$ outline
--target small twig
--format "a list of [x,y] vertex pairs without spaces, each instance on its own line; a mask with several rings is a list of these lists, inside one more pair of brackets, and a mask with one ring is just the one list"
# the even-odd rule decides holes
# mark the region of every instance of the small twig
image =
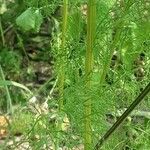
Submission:
[[49,93],[51,99],[52,95],[52,94],[57,84],[58,80],[58,78],[57,78],[54,84],[53,85],[53,86]]
[[14,25],[12,24],[10,25],[4,30],[3,34],[5,35],[8,31],[12,29]]
[[19,42],[20,47],[21,47],[24,53],[28,63],[29,65],[29,58],[26,51],[22,40],[19,34],[16,32],[17,37]]
[[[137,110],[133,110],[133,112],[128,116],[132,118],[135,117],[141,117],[145,118],[150,119],[150,111]],[[123,108],[123,109],[118,110],[114,112],[110,112],[106,114],[107,115],[105,116],[110,115],[113,117],[117,117],[117,118],[121,116],[123,113],[124,112],[128,109],[127,108]]]
[[150,82],[145,88],[133,102],[128,108],[117,120],[113,125],[104,135],[101,139],[99,139],[95,147],[94,146],[94,150],[96,150],[100,149],[103,143],[108,139],[111,134],[112,136],[112,134],[119,126],[126,118],[134,109],[143,99],[150,91]]

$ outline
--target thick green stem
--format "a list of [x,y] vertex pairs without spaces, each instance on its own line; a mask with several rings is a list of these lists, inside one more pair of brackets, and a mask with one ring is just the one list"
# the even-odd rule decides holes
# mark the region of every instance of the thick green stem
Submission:
[[[58,82],[59,98],[59,112],[61,113],[63,109],[64,97],[63,98],[64,93],[64,89],[65,75],[66,56],[66,40],[67,26],[68,10],[68,0],[63,0],[63,4],[62,17],[63,21],[62,19],[62,27],[61,44],[59,50],[58,67],[57,69],[58,73]],[[56,150],[59,149],[59,144],[60,134],[62,123],[62,119],[59,119],[58,117],[58,123],[57,125],[58,131],[55,147]]]
[[59,103],[59,109],[61,110],[63,107],[63,94],[64,88],[65,72],[65,68],[66,58],[65,60],[66,56],[66,51],[65,47],[66,43],[67,24],[68,8],[68,0],[64,0],[63,3],[63,10],[62,14],[63,18],[62,27],[62,34],[61,49],[60,47],[61,53],[60,51],[61,55],[61,58],[58,59],[60,59],[59,62],[59,73],[58,77],[59,85],[59,94],[60,98]]
[[[95,26],[95,21],[96,9],[96,5],[95,0],[89,0],[88,3],[88,9],[87,26],[87,47],[86,52],[85,67],[86,83],[86,87],[87,91],[91,89],[91,78],[93,66],[93,50],[94,44]],[[89,96],[84,104],[84,116],[85,120],[84,125],[85,125],[84,138],[84,149],[86,150],[90,150],[92,146],[92,135],[91,118],[91,97]]]

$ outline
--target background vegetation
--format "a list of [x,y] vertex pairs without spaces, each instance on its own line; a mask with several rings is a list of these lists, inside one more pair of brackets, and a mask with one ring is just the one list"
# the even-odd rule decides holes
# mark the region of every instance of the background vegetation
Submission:
[[[147,0],[109,0],[105,1],[101,0],[62,0],[64,1],[56,0],[30,0],[0,0],[0,86],[0,144],[0,149],[82,149],[89,150],[93,149],[99,139],[114,123],[117,119],[128,107],[149,82],[150,76],[150,2]],[[103,145],[101,149],[106,150],[148,150],[150,146],[150,114],[149,110],[150,104],[150,100],[148,95],[143,102],[139,104],[133,112],[124,122],[119,128]],[[6,116],[5,120],[3,116]]]

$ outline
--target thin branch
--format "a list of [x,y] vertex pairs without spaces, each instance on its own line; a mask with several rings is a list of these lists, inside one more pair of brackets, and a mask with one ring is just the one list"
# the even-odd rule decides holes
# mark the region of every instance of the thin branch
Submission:
[[126,118],[134,109],[144,98],[150,91],[150,82],[145,88],[133,102],[128,108],[118,119],[113,125],[104,135],[100,140],[99,138],[99,140],[94,148],[94,150],[96,150],[100,149],[103,143],[108,139],[111,134],[112,136],[112,132],[113,134],[114,132]]

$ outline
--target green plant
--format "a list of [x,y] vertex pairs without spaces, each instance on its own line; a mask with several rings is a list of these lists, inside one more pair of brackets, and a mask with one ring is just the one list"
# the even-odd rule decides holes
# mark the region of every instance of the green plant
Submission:
[[[39,116],[40,119],[31,125],[30,137],[34,137],[37,131],[40,130],[40,139],[37,143],[33,141],[31,143],[33,149],[40,149],[44,144],[48,145],[45,136],[55,144],[56,150],[63,145],[71,149],[76,147],[80,144],[84,144],[84,149],[92,149],[101,135],[103,135],[108,128],[113,125],[113,119],[116,120],[116,116],[111,118],[112,113],[121,109],[127,108],[137,94],[143,88],[150,76],[149,69],[150,71],[149,32],[149,3],[145,0],[136,1],[114,0],[105,1],[99,0],[76,0],[52,1],[48,0],[38,1],[34,0],[30,1],[26,1],[16,0],[15,3],[11,2],[5,3],[8,9],[1,16],[1,34],[2,44],[8,47],[7,42],[7,34],[10,28],[13,29],[19,43],[18,45],[12,45],[11,49],[7,49],[0,52],[0,61],[6,77],[10,80],[14,80],[13,74],[17,82],[20,80],[18,76],[27,75],[25,70],[20,70],[20,65],[23,61],[22,57],[16,52],[21,49],[28,59],[28,68],[33,68],[31,61],[49,61],[46,55],[52,52],[53,62],[50,62],[53,67],[52,70],[55,82],[51,82],[49,78],[38,90],[32,82],[32,89],[34,94],[31,94],[29,99],[34,96],[38,99],[42,99],[52,107],[51,109],[56,111],[56,123],[52,124],[53,128],[47,121],[50,117],[43,115]],[[123,128],[128,124],[125,121],[123,127],[113,136],[108,141],[103,147],[103,149],[125,149],[126,146],[137,148],[141,144],[125,143],[131,138],[126,134],[127,129]],[[26,87],[11,81],[3,80],[0,84],[2,86],[16,85],[30,93]],[[28,40],[33,45],[37,45],[38,42],[32,43],[34,41],[43,41],[46,35],[51,47],[46,47],[42,43],[37,46],[28,46]],[[64,132],[61,127],[65,117],[69,119],[70,128]],[[41,27],[50,28],[48,27],[53,26],[50,34],[39,35],[41,31]],[[138,109],[147,109],[150,105],[148,97],[143,102]],[[40,46],[41,50],[37,60],[34,56]],[[51,91],[48,87],[49,83],[54,84]],[[44,128],[40,129],[39,123],[44,123]],[[36,77],[33,70],[29,75]],[[5,93],[5,89],[2,87],[2,93]],[[10,97],[13,91],[10,87]],[[62,10],[61,17],[58,12]],[[53,21],[52,25],[46,26]],[[30,35],[33,36],[31,42]],[[148,128],[143,130],[149,131]],[[116,136],[118,133],[121,136]],[[28,52],[28,48],[31,53]]]
[[[13,114],[12,103],[12,101],[9,90],[7,86],[8,85],[3,86],[5,87],[5,91],[7,95],[7,113]],[[0,64],[0,71],[1,77],[3,82],[5,82],[5,78],[2,67],[1,66]]]
[[[86,86],[85,86],[88,92],[91,88],[91,79],[93,67],[93,49],[94,45],[95,29],[96,25],[95,24],[96,6],[96,1],[92,0],[89,0],[87,6],[88,4],[87,13],[87,40],[86,47],[87,45],[85,60],[85,78]],[[84,103],[84,115],[85,119],[84,124],[85,124],[84,139],[84,147],[86,150],[90,150],[92,146],[92,135],[91,118],[91,101],[92,101],[91,97],[87,97],[87,98]]]
[[14,135],[21,134],[25,135],[26,134],[29,132],[33,125],[34,119],[33,115],[30,113],[23,113],[22,111],[20,116],[20,112],[15,112],[15,114],[13,116],[12,120],[10,124],[10,134]]
[[146,87],[141,93],[133,102],[128,108],[118,119],[113,125],[107,133],[106,131],[106,133],[98,142],[95,147],[95,150],[98,150],[102,145],[105,140],[106,142],[106,140],[119,126],[127,117],[135,108],[143,99],[150,91],[150,82]]

